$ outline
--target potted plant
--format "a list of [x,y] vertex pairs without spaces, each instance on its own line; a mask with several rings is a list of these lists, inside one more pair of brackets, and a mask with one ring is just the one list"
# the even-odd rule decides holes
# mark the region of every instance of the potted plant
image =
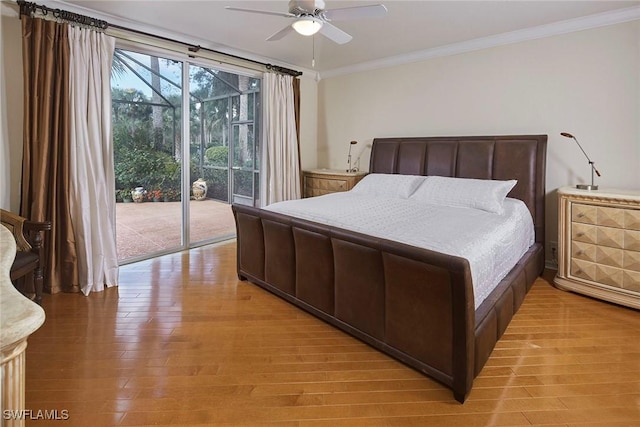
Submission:
[[158,189],[152,189],[148,194],[149,199],[153,201],[154,202],[161,202],[162,200],[162,191]]
[[121,189],[116,191],[116,198],[117,202],[119,200],[125,203],[129,203],[132,202],[131,191],[132,190],[125,189]]
[[178,190],[172,189],[168,189],[163,192],[163,197],[165,202],[174,201],[180,201],[180,193]]

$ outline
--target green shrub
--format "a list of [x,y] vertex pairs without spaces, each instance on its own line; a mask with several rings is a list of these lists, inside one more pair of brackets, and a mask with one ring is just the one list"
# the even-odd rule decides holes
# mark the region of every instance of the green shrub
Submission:
[[229,150],[227,146],[213,146],[208,148],[205,152],[205,157],[211,165],[216,166],[220,166],[224,167],[228,165],[228,160]]
[[146,149],[135,148],[131,149],[122,147],[116,155],[115,166],[116,188],[132,188],[141,186],[147,189],[170,187],[179,187],[180,177],[180,165],[175,161],[171,155],[150,148]]

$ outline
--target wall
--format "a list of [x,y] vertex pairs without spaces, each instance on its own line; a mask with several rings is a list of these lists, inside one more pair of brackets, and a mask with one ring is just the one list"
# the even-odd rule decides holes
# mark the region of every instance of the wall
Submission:
[[0,182],[0,207],[15,212],[19,212],[22,153],[22,134],[23,100],[22,67],[21,27],[20,21],[17,17],[17,8],[2,2],[1,7],[0,35],[2,40],[0,44]]
[[563,131],[574,134],[602,173],[596,183],[603,187],[640,190],[640,20],[627,23],[588,30],[388,68],[334,77],[321,81],[318,90],[318,167],[341,168],[346,164],[349,140],[359,140],[357,153],[364,149],[360,163],[362,171],[368,168],[370,150],[367,146],[374,137],[515,134],[548,134],[547,175],[547,241],[557,241],[557,213],[556,188],[590,181],[590,167],[574,141],[558,135]]
[[306,169],[315,168],[317,163],[317,121],[318,117],[317,100],[317,82],[314,77],[306,74],[300,78],[300,137],[300,155],[302,170]]

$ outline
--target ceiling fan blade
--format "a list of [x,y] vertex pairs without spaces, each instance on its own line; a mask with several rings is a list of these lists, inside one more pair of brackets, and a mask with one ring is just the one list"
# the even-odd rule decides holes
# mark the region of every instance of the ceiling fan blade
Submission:
[[343,44],[347,43],[352,40],[352,36],[333,25],[325,21],[322,27],[319,31],[320,33],[333,41],[338,44]]
[[350,7],[347,8],[331,9],[325,11],[324,15],[328,20],[333,21],[347,20],[379,17],[383,16],[388,12],[385,6],[381,4],[373,5]]
[[243,8],[239,8],[228,6],[226,6],[225,9],[233,11],[247,12],[252,13],[260,14],[277,16],[284,17],[296,17],[296,15],[289,13],[285,13],[269,11],[251,9]]
[[276,41],[281,39],[290,33],[294,30],[291,25],[288,25],[272,35],[265,40],[270,41]]

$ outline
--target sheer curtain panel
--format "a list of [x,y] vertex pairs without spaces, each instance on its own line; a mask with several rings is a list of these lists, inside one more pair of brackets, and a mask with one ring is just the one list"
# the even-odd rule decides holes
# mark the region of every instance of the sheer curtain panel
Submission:
[[261,188],[261,199],[263,207],[276,202],[300,198],[301,192],[298,141],[296,125],[293,85],[293,77],[289,75],[281,75],[273,73],[265,73],[263,77],[264,126],[263,139],[265,148],[263,152],[264,159],[263,184]]
[[115,39],[93,30],[75,27],[69,27],[70,62],[69,70],[70,102],[70,163],[71,189],[70,200],[73,225],[75,229],[80,289],[86,295],[93,291],[100,291],[109,286],[117,285],[118,267],[115,232],[115,209],[114,166],[111,123],[111,98],[110,77]]

